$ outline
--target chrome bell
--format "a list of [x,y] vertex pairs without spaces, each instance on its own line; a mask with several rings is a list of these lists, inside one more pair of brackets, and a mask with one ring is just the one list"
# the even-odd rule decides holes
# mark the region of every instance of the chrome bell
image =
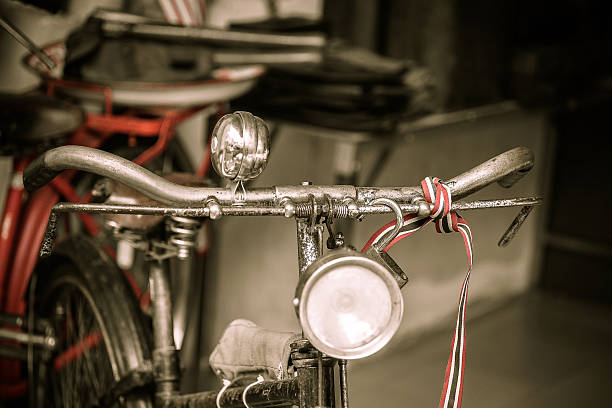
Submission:
[[211,158],[214,169],[221,177],[238,182],[255,178],[263,171],[267,163],[270,150],[270,140],[268,128],[262,119],[248,112],[238,111],[222,117],[216,124],[212,134],[211,147]]

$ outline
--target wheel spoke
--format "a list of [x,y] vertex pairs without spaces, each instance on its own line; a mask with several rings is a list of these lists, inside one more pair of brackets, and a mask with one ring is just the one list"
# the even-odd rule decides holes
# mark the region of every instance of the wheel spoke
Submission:
[[72,407],[89,406],[112,385],[113,378],[111,365],[103,343],[102,333],[95,316],[86,298],[80,293],[69,287],[63,287],[57,296],[52,306],[53,313],[53,325],[59,340],[59,351],[53,360],[50,374],[51,379],[48,391],[52,394],[55,406]]

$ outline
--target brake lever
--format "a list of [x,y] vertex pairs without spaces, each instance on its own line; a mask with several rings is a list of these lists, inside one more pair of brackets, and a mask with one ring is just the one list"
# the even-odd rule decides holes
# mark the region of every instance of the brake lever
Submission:
[[506,247],[515,236],[534,207],[534,205],[527,205],[523,206],[518,214],[504,233],[500,239],[498,243],[498,247]]

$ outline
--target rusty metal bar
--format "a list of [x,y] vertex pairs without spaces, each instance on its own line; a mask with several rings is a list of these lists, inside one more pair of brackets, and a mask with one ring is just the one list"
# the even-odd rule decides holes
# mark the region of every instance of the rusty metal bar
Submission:
[[[249,388],[246,394],[246,398],[250,407],[282,407],[286,406],[299,405],[299,388],[297,378],[292,380],[274,381],[265,381],[254,385]],[[216,400],[218,392],[214,391],[212,392],[204,392],[171,397],[163,400],[158,401],[160,407],[167,408],[216,408]],[[224,391],[220,399],[220,406],[224,408],[244,408],[242,397],[246,386],[229,388]]]
[[[24,171],[24,184],[29,191],[39,188],[47,183],[63,170],[72,169],[90,172],[113,179],[126,185],[161,203],[172,205],[202,207],[209,199],[214,199],[224,206],[236,203],[235,193],[230,189],[224,188],[188,187],[175,184],[141,167],[130,161],[106,152],[81,146],[63,146],[46,152],[31,163]],[[306,202],[311,195],[317,200],[322,200],[328,197],[333,200],[342,200],[350,198],[361,204],[367,204],[378,198],[387,198],[400,203],[410,203],[413,198],[422,195],[421,186],[405,187],[366,187],[299,185],[262,188],[254,189],[244,192],[241,202],[245,205],[279,204],[283,200],[289,199],[295,202]],[[494,182],[508,180],[515,181],[533,166],[534,160],[531,150],[525,147],[518,147],[499,155],[446,182],[451,189],[451,193],[456,200],[464,197]]]
[[531,205],[527,205],[521,208],[519,213],[505,232],[500,239],[498,243],[498,247],[503,247],[507,246],[514,237],[534,207]]
[[322,241],[323,225],[311,225],[309,221],[304,219],[297,219],[297,238],[298,260],[298,268],[300,276],[322,253]]
[[149,261],[149,283],[151,295],[153,334],[153,361],[155,368],[156,394],[163,399],[178,393],[179,369],[178,356],[174,342],[172,316],[172,309],[170,289],[168,274],[168,260],[159,262],[155,261]]
[[[134,214],[168,216],[201,217],[209,217],[209,211],[208,207],[167,207],[107,204],[69,203],[57,203],[53,208],[53,212],[69,212],[119,214]],[[521,198],[485,200],[479,200],[467,202],[453,202],[452,210],[460,211],[493,208],[540,205],[543,199],[539,197],[519,197]],[[222,215],[230,216],[285,216],[285,210],[281,207],[261,205],[263,206],[221,206]],[[358,215],[383,214],[393,212],[389,207],[382,205],[363,205],[358,207]],[[403,214],[417,213],[419,206],[412,204],[400,204]]]
[[19,343],[26,344],[31,344],[48,348],[54,348],[56,344],[56,340],[55,337],[30,334],[22,332],[18,332],[10,329],[0,328],[0,339],[10,340],[15,341]]
[[348,364],[347,360],[342,359],[338,361],[339,373],[340,396],[341,404],[341,408],[349,408],[348,391],[348,383],[347,364]]

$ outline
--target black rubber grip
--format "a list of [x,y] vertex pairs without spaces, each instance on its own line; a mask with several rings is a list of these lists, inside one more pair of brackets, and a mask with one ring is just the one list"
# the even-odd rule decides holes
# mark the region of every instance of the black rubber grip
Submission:
[[25,189],[30,192],[34,191],[44,186],[56,177],[61,172],[53,170],[46,166],[45,161],[45,157],[47,153],[44,153],[29,164],[25,169],[23,175],[23,181]]

